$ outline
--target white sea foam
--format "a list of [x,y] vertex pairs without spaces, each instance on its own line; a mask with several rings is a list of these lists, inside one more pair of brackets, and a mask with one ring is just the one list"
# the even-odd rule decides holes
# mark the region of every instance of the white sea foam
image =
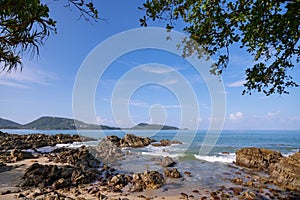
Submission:
[[287,157],[291,155],[300,151],[300,149],[295,149],[291,150],[289,153],[283,154],[282,155],[286,157]]
[[184,155],[183,153],[179,153],[183,151],[179,149],[181,148],[175,148],[179,145],[164,146],[160,147],[151,146],[151,145],[141,149],[145,151],[142,151],[141,154],[143,155],[160,156],[167,156],[175,158],[176,157],[183,157]]
[[231,153],[226,155],[221,155],[215,156],[217,155],[208,156],[194,155],[196,159],[202,160],[210,162],[215,162],[230,163],[234,162],[236,158],[236,155],[234,153]]
[[54,146],[47,146],[39,148],[37,148],[37,151],[43,153],[48,153],[54,150],[54,149],[63,148],[63,147],[68,148],[78,148],[82,146],[93,146],[97,145],[98,142],[95,143],[95,141],[89,141],[87,142],[77,142],[65,144],[58,144]]

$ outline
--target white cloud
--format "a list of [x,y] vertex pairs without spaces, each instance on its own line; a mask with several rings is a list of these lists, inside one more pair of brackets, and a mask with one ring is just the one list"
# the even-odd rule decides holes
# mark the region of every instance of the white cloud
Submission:
[[232,83],[227,84],[228,87],[242,87],[245,82],[246,84],[246,81],[244,80],[240,80]]
[[171,72],[175,71],[173,70],[175,69],[165,67],[155,66],[142,66],[141,69],[146,72],[154,73],[159,74],[165,74]]
[[49,85],[50,80],[54,80],[58,77],[53,73],[44,70],[38,67],[26,66],[22,71],[18,71],[9,73],[0,73],[0,85],[8,86],[12,87],[21,88],[23,89],[30,88],[29,84],[33,84],[32,83],[36,84]]
[[172,80],[167,80],[162,83],[165,85],[173,85],[177,83],[178,81],[174,79],[170,79]]
[[272,118],[276,116],[281,112],[277,111],[275,112],[268,112],[267,114],[267,118]]
[[0,85],[8,86],[18,88],[25,89],[27,89],[30,88],[22,84],[11,82],[13,81],[1,80],[0,78]]
[[229,116],[231,120],[238,120],[243,118],[244,117],[242,112],[236,112],[235,114],[233,113],[229,115],[231,116]]

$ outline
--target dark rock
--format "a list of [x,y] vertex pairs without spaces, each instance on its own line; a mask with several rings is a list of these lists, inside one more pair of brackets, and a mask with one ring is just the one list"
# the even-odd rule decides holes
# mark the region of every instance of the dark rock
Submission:
[[51,152],[51,154],[47,155],[51,161],[58,163],[67,163],[76,166],[85,166],[91,168],[98,168],[100,165],[100,161],[95,158],[85,146],[81,147],[77,149],[69,148],[64,148],[56,149]]
[[269,166],[273,163],[279,162],[280,158],[282,158],[282,156],[280,152],[270,150],[261,148],[250,147],[252,148],[243,148],[239,150],[236,151],[236,164],[242,166],[250,168],[253,168],[261,170],[267,171]]
[[181,178],[182,177],[180,173],[176,168],[171,168],[173,169],[166,169],[165,168],[164,173],[166,177],[175,178]]
[[48,146],[54,146],[57,144],[63,144],[77,142],[94,140],[96,140],[92,138],[82,137],[78,135],[60,134],[55,135],[37,134],[26,134],[22,135],[14,134],[2,133],[0,139],[0,150],[21,149],[33,149]]
[[153,143],[152,146],[170,146],[172,144],[182,144],[182,142],[175,140],[161,139],[159,143]]
[[11,158],[14,162],[26,159],[29,159],[34,158],[34,157],[31,152],[27,152],[15,149],[13,149],[10,154]]
[[139,137],[133,134],[126,134],[120,141],[120,147],[130,147],[134,148],[143,147],[147,146],[153,142],[154,140],[151,139],[147,137]]
[[156,189],[162,187],[164,183],[164,180],[163,175],[156,171],[146,171],[143,173],[137,173],[133,174],[132,179],[132,181],[131,181],[133,185],[130,189],[130,191],[134,192],[143,191],[143,189]]
[[107,136],[106,139],[107,140],[111,141],[113,143],[119,147],[120,147],[120,140],[122,139],[117,136],[113,135],[111,136]]
[[122,188],[128,184],[128,180],[126,176],[123,174],[119,174],[117,175],[112,177],[109,182],[109,185],[112,186],[119,188],[119,189]]
[[176,163],[173,159],[168,156],[167,156],[163,158],[161,162],[161,166],[164,167],[173,167]]
[[33,163],[30,167],[26,169],[25,173],[22,178],[21,187],[38,187],[42,188],[51,186],[54,188],[63,188],[71,186],[76,186],[80,184],[84,184],[94,182],[99,175],[99,172],[95,169],[89,168],[83,165],[79,166],[75,166],[65,165],[59,167],[56,165],[42,165],[37,163]]
[[270,165],[269,170],[270,178],[274,183],[275,184],[286,189],[295,190],[296,190],[300,191],[300,154],[299,152],[287,157],[283,158],[277,163]]

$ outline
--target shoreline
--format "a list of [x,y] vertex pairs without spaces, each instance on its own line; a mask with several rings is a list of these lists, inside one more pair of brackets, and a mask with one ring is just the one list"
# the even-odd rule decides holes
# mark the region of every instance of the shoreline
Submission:
[[[220,164],[216,163],[208,165],[205,161],[198,162],[198,165],[204,165],[209,167],[215,167],[217,171],[212,168],[205,169],[202,173],[211,171],[212,178],[218,178],[209,182],[222,181],[214,186],[216,187],[204,186],[208,183],[204,174],[199,174],[195,171],[185,171],[184,168],[185,161],[181,161],[175,160],[176,164],[164,167],[160,166],[165,157],[150,160],[150,164],[155,165],[158,170],[157,172],[145,168],[145,172],[138,174],[133,167],[133,172],[122,175],[121,171],[111,168],[100,162],[100,168],[94,166],[98,166],[97,161],[93,161],[94,158],[86,148],[68,148],[60,147],[55,151],[47,153],[38,153],[34,148],[33,154],[34,158],[28,158],[18,160],[18,156],[22,159],[26,154],[21,149],[17,150],[2,151],[1,155],[2,163],[0,170],[0,199],[24,199],[25,196],[30,199],[61,196],[61,199],[93,199],[139,199],[207,199],[211,198],[218,199],[235,199],[246,198],[250,199],[261,198],[269,199],[276,198],[296,198],[300,197],[300,193],[296,191],[283,189],[276,186],[269,179],[268,175],[260,170],[252,169],[234,164]],[[33,178],[26,180],[37,181],[34,177],[38,178],[33,170],[28,172],[28,169],[34,164],[46,171],[45,166],[57,166],[63,170],[62,173],[67,172],[64,170],[74,170],[78,173],[93,173],[96,168],[97,181],[91,181],[79,182],[74,185],[69,185],[67,177],[53,180],[54,182],[47,186],[40,189],[35,186],[19,187],[18,182],[25,182],[20,178],[26,173]],[[119,145],[137,145],[137,150],[141,145],[141,141],[144,146],[151,144],[152,140],[130,135],[126,140],[116,137],[108,136],[108,140],[104,145],[112,143]],[[163,184],[158,186],[152,176],[156,174],[163,174]],[[157,146],[162,145],[171,146],[173,141],[166,140],[162,140],[154,144]],[[139,178],[133,180],[131,179],[139,175],[143,179],[146,177],[151,179],[152,183],[141,182]],[[118,147],[110,146],[109,151],[103,154],[110,154],[114,149],[118,153]],[[197,184],[196,178],[200,175],[203,182],[202,184]],[[134,153],[124,154],[125,159]],[[137,160],[131,160],[132,164],[139,159],[141,155],[136,157]],[[134,143],[130,143],[132,139],[137,139]],[[85,166],[84,169],[77,167],[82,165]],[[6,157],[8,162],[2,162]],[[219,166],[225,168],[220,171]],[[64,140],[69,141],[67,136]],[[113,179],[119,181],[114,183]],[[98,171],[102,171],[102,176]],[[125,147],[130,149],[134,147]],[[135,191],[131,190],[135,187]]]

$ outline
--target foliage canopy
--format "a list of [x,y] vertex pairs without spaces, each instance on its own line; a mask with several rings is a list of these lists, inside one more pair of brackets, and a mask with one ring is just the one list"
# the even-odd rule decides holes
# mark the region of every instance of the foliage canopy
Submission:
[[[49,7],[38,0],[0,0],[0,68],[9,72],[18,68],[18,66],[22,66],[21,58],[23,53],[30,52],[32,55],[39,54],[39,48],[52,33],[56,33],[56,22],[49,15]],[[66,8],[72,6],[76,8],[80,11],[80,16],[87,20],[90,18],[98,19],[98,12],[95,8],[92,2],[88,2],[85,0],[68,0],[65,4]]]
[[[293,68],[300,59],[299,31],[300,19],[300,1],[275,0],[238,0],[234,1],[228,0],[147,0],[140,9],[144,11],[145,15],[140,21],[142,26],[147,26],[149,19],[156,20],[160,20],[166,23],[166,29],[172,29],[176,25],[176,21],[180,20],[184,21],[186,25],[184,31],[189,34],[190,38],[194,40],[208,53],[208,57],[217,56],[219,60],[211,67],[211,73],[216,74],[221,74],[228,65],[230,57],[229,47],[235,43],[246,49],[250,53],[253,58],[253,66],[247,66],[246,72],[246,80],[244,93],[250,93],[254,90],[265,93],[267,95],[275,93],[288,93],[287,88],[298,86],[289,74],[289,70]],[[198,49],[189,49],[193,47],[192,45],[184,49],[183,55],[188,56]],[[185,45],[189,44],[190,40],[184,40]]]

